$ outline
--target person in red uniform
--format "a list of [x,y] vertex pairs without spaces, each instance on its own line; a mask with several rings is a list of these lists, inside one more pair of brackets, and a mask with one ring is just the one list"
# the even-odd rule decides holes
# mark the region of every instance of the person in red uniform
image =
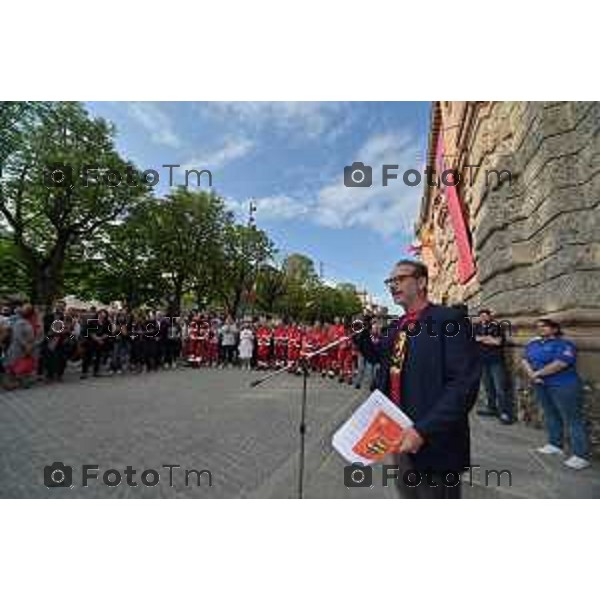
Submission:
[[196,351],[199,365],[207,365],[209,362],[209,335],[210,325],[206,316],[200,315],[197,320],[197,340]]
[[[315,336],[315,329],[314,325],[306,325],[304,326],[301,351],[302,356],[312,353],[316,349]],[[317,370],[317,357],[313,357],[308,364],[310,368],[313,372]]]
[[[328,342],[328,337],[326,329],[325,330],[320,321],[316,321],[312,329],[311,338],[311,345],[313,349],[312,352],[322,349]],[[314,357],[311,363],[313,369],[319,372],[324,378],[327,374],[328,358],[324,352]]]
[[288,329],[288,355],[287,353],[288,366],[290,369],[295,368],[298,373],[299,371],[299,365],[294,365],[299,360],[302,348],[303,338],[304,337],[302,328],[293,322]]
[[[338,376],[339,383],[345,382],[351,385],[353,377],[353,345],[350,339],[344,339],[338,347],[338,363],[339,367]],[[338,340],[349,337],[343,322],[341,321],[335,325],[336,329],[336,339]]]
[[189,334],[186,351],[186,359],[193,367],[198,367],[200,362],[200,342],[199,337],[200,333],[199,326],[199,320],[197,316],[194,316],[190,323],[189,330]]
[[[321,370],[323,377],[328,375],[332,378],[335,377],[335,372],[337,368],[337,349],[332,348],[321,355]],[[325,322],[322,327],[321,332],[321,341],[320,346],[323,347],[331,343],[334,339],[334,334],[333,325],[327,322]]]
[[287,364],[288,338],[288,330],[286,325],[281,321],[277,321],[273,332],[274,344],[275,364],[276,368],[281,368]]
[[[346,357],[347,349],[342,345],[340,346],[334,346],[329,353],[330,357],[329,376],[333,378],[337,375],[341,382],[342,379],[343,363]],[[340,317],[335,317],[334,322],[329,329],[329,343],[336,342],[340,340],[345,334],[345,329]]]
[[261,317],[259,326],[256,331],[257,341],[257,367],[260,369],[265,369],[270,367],[271,363],[271,347],[272,331],[267,323],[265,318]]

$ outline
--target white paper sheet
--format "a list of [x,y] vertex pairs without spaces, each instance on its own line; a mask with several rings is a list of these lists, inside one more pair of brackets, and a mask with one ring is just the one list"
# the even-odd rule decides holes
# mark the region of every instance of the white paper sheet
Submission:
[[332,439],[332,444],[335,450],[351,463],[361,463],[366,466],[382,460],[387,455],[395,451],[402,437],[402,430],[413,425],[413,421],[379,390],[375,390],[367,399],[340,428],[334,435]]

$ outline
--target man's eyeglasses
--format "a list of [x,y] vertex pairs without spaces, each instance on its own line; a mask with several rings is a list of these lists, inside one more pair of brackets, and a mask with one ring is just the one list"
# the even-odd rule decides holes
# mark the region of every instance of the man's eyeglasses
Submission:
[[403,275],[399,275],[386,279],[384,282],[385,285],[390,288],[395,286],[410,278],[416,278],[416,274],[407,274]]

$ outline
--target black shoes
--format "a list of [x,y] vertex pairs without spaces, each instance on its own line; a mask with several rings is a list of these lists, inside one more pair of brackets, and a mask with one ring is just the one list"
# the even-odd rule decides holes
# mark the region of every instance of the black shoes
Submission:
[[507,413],[503,413],[499,414],[496,410],[488,407],[485,407],[477,410],[477,415],[485,417],[494,417],[498,418],[501,423],[505,425],[510,425],[514,423],[514,419]]
[[498,417],[498,414],[496,410],[488,407],[484,408],[482,408],[477,410],[477,415],[481,416]]

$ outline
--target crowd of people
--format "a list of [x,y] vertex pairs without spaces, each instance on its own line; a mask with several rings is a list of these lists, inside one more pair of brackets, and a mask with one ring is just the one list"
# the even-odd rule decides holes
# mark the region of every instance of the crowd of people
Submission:
[[[379,377],[380,362],[358,348],[352,339],[354,321],[336,317],[333,323],[298,323],[264,316],[240,319],[194,310],[183,316],[175,316],[156,310],[97,310],[93,306],[86,310],[78,310],[60,301],[46,314],[40,315],[31,304],[16,301],[0,306],[0,375],[3,387],[10,390],[29,385],[35,380],[50,383],[62,380],[68,363],[80,364],[80,378],[110,374],[153,372],[185,365],[197,368],[286,369],[299,375],[304,365],[311,372],[360,388],[365,380],[369,389],[385,387]],[[544,454],[562,454],[563,439],[568,436],[573,453],[567,464],[575,468],[588,466],[589,443],[582,414],[583,395],[581,382],[576,370],[576,346],[563,338],[559,323],[542,318],[537,324],[539,335],[526,345],[522,363],[523,372],[529,380],[544,414],[549,443],[538,450]],[[486,405],[477,410],[480,415],[497,417],[501,423],[508,425],[514,422],[513,403],[508,389],[503,354],[507,332],[494,321],[490,310],[481,308],[473,332],[479,351]],[[382,323],[375,320],[369,330],[370,341],[375,345],[386,332]],[[331,345],[326,351],[312,354]]]
[[370,388],[374,387],[376,369],[361,357],[350,339],[351,321],[335,317],[333,323],[297,323],[265,316],[235,319],[230,316],[193,310],[183,316],[174,316],[158,310],[98,310],[93,306],[86,310],[76,309],[59,300],[52,310],[43,315],[38,314],[30,304],[18,302],[3,305],[0,310],[0,368],[5,389],[13,389],[28,385],[37,380],[49,383],[62,381],[68,364],[80,365],[81,377],[150,372],[182,366],[219,368],[264,369],[288,368],[290,372],[300,373],[302,368],[301,358],[337,341],[342,342],[309,359],[306,364],[310,371],[360,388],[365,381]]

